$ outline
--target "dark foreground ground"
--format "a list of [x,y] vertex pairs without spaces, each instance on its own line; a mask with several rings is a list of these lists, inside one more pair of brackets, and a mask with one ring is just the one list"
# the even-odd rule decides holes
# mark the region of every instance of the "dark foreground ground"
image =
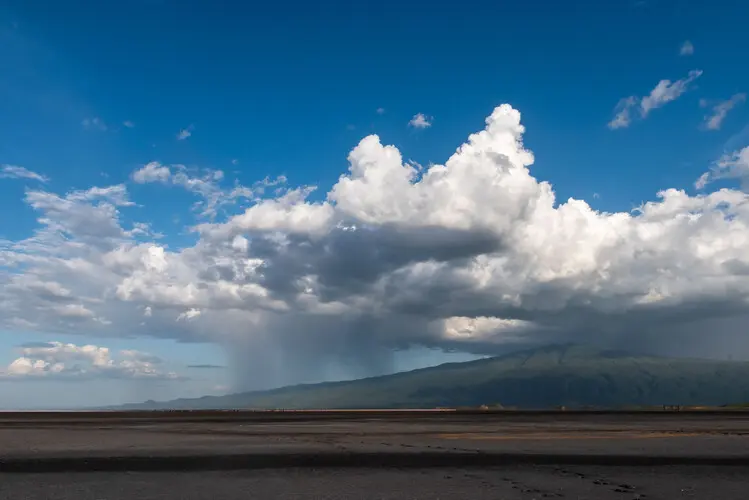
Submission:
[[27,499],[234,499],[261,498],[302,499],[536,499],[546,498],[589,499],[749,499],[749,413],[503,413],[493,414],[369,412],[281,413],[181,413],[33,414],[0,413],[0,498]]

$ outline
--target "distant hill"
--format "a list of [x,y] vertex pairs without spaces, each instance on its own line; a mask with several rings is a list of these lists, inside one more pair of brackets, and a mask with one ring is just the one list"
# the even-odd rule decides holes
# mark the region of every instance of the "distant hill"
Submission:
[[199,398],[126,405],[118,409],[164,409],[273,408],[302,409],[454,407],[500,404],[505,406],[532,409],[550,408],[558,406],[616,408],[629,406],[670,405],[720,405],[749,400],[749,362],[654,357],[574,345],[562,345],[522,351],[499,357],[460,363],[453,363],[390,375],[350,381],[291,386],[278,389]]

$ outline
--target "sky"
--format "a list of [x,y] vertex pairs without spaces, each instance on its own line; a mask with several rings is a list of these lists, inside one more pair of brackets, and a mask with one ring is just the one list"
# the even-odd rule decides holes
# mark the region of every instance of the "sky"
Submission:
[[749,4],[736,0],[653,0],[485,2],[227,2],[148,0],[124,2],[4,0],[0,9],[0,408],[68,408],[219,394],[306,382],[355,378],[496,354],[537,344],[580,342],[672,355],[749,359],[749,123],[746,21]]

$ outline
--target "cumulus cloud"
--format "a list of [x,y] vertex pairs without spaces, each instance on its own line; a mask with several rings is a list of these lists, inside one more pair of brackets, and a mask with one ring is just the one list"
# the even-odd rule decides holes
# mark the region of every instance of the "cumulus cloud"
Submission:
[[[693,196],[678,188],[665,189],[633,212],[600,212],[578,199],[557,200],[552,185],[531,175],[534,156],[524,145],[520,112],[504,104],[443,163],[420,168],[404,160],[399,150],[373,135],[364,138],[349,152],[349,170],[325,193],[313,197],[315,186],[271,188],[243,199],[250,205],[194,226],[195,244],[173,249],[150,239],[135,239],[123,225],[113,191],[103,200],[89,191],[64,195],[36,191],[26,199],[39,213],[40,230],[31,239],[0,244],[0,326],[12,324],[14,329],[102,335],[151,335],[187,341],[215,342],[226,347],[237,390],[384,373],[393,369],[393,350],[421,346],[492,355],[510,346],[573,341],[682,350],[691,345],[701,353],[714,348],[718,331],[725,342],[741,343],[749,311],[749,194],[730,187]],[[720,160],[708,176],[740,178],[744,152]],[[169,165],[169,176],[147,177],[158,186],[191,186],[189,172]],[[220,187],[221,181],[205,171],[199,179]],[[221,193],[255,188],[236,185]]]
[[48,343],[30,343],[22,345],[20,349],[21,356],[10,363],[4,370],[0,371],[0,380],[57,379],[111,378],[176,380],[180,378],[176,373],[164,371],[160,368],[163,360],[150,354],[134,350],[120,350],[118,357],[113,357],[108,348],[91,345],[64,344],[60,342],[50,342]]
[[27,179],[38,181],[44,183],[49,181],[48,177],[20,166],[6,164],[0,166],[0,178]]
[[683,56],[688,56],[693,55],[694,51],[694,47],[692,43],[688,40],[685,40],[680,47],[680,55]]
[[421,129],[431,127],[433,119],[429,117],[422,113],[418,113],[412,117],[408,124],[410,126],[414,128],[419,128]]
[[[5,243],[15,252],[6,254],[6,258],[31,259],[31,255],[19,253],[25,251],[32,251],[42,246],[54,253],[77,249],[79,245],[89,245],[95,248],[113,248],[126,239],[127,235],[119,223],[119,207],[130,206],[125,187],[120,184],[104,188],[94,187],[87,190],[73,191],[63,196],[40,190],[26,191],[25,202],[42,215],[37,220],[40,226],[33,238],[13,243]],[[75,237],[77,241],[71,241],[70,237]]]
[[635,108],[639,109],[639,117],[643,119],[647,117],[651,111],[677,99],[682,95],[689,90],[691,83],[702,75],[702,70],[694,70],[689,72],[687,76],[679,80],[673,82],[667,79],[660,80],[647,96],[640,97],[632,96],[621,99],[615,108],[615,117],[607,124],[610,129],[626,128],[630,125],[633,119],[632,112]]
[[381,107],[380,107],[376,109],[376,113],[380,115],[383,115],[385,113],[385,109]]
[[[710,114],[705,116],[704,123],[704,127],[708,130],[719,130],[721,127],[723,122],[727,115],[732,109],[746,100],[746,93],[737,93],[727,100],[719,101],[713,105],[712,105]],[[704,99],[699,101],[702,107],[706,107],[710,106],[710,102]]]
[[154,182],[168,182],[171,177],[171,170],[166,166],[164,166],[157,162],[150,162],[132,173],[131,177],[133,181],[140,184]]
[[134,122],[133,122],[129,120],[125,120],[123,123],[123,126],[127,128],[134,128],[135,126]]

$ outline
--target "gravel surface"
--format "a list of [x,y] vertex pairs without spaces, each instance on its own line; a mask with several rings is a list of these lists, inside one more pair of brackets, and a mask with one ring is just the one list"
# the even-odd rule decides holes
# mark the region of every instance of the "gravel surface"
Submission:
[[563,499],[586,500],[673,499],[746,500],[749,489],[749,469],[742,467],[711,467],[691,466],[647,468],[619,467],[586,467],[523,466],[500,468],[439,468],[404,470],[382,469],[277,469],[261,471],[209,472],[195,473],[143,473],[8,474],[0,476],[0,498],[18,500],[56,499],[63,500],[139,500],[260,499],[331,500],[335,499],[388,500],[414,499],[499,500]]
[[215,414],[151,416],[147,413],[127,417],[73,414],[52,416],[0,415],[0,498],[18,499],[252,499],[488,499],[497,500],[563,498],[579,500],[636,499],[667,499],[746,500],[749,496],[749,414],[568,414],[424,415],[412,414],[300,415]]

